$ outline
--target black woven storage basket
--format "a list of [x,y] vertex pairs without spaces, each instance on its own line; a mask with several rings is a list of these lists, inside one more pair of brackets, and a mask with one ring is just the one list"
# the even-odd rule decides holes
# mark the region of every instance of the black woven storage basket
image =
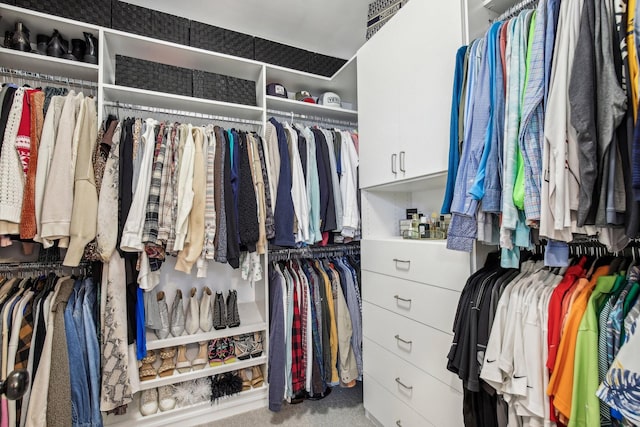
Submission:
[[120,1],[113,1],[112,10],[112,28],[118,30],[140,35],[151,36],[153,32],[153,27],[152,14],[150,9],[134,5]]
[[116,84],[119,85],[155,91],[188,96],[192,96],[193,91],[192,74],[193,70],[174,66],[118,55],[116,55]]
[[226,102],[256,106],[256,86],[254,81],[241,79],[214,73],[206,72],[198,70],[193,70],[193,96],[198,98],[211,99]]
[[256,86],[254,81],[231,77],[227,77],[227,88],[228,102],[256,106]]
[[151,11],[152,28],[151,37],[176,43],[185,45],[189,45],[190,24],[190,20],[185,18],[156,11]]
[[254,59],[255,52],[254,49],[254,37],[243,33],[229,30],[224,30],[224,40],[223,53],[243,58]]
[[224,49],[224,34],[225,30],[219,27],[209,25],[196,21],[191,21],[190,40],[190,45],[194,47],[217,52],[222,52]]
[[310,64],[312,53],[308,51],[268,40],[259,38],[255,38],[255,59],[264,62],[292,69],[303,71],[309,71]]
[[49,14],[54,15],[89,23],[105,27],[111,27],[111,0],[16,0],[3,3],[15,4],[17,6]]
[[198,98],[218,100],[221,101],[227,101],[228,97],[227,92],[227,76],[198,70],[193,70],[193,96]]
[[330,77],[343,66],[346,62],[346,60],[316,53],[312,55],[310,68],[310,72],[316,74],[324,76]]

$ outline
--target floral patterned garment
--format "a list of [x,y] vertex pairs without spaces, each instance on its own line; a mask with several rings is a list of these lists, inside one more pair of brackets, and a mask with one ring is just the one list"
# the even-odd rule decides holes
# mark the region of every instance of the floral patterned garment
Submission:
[[[640,334],[634,333],[626,344],[622,347],[597,392],[598,397],[613,409],[615,414],[616,411],[629,421],[635,425],[640,424],[640,359],[637,354],[640,354]],[[634,322],[637,326],[638,319]]]

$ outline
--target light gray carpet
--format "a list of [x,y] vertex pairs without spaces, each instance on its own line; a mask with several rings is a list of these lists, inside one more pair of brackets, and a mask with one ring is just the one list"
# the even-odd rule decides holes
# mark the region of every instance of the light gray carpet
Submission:
[[307,400],[299,404],[293,405],[284,402],[281,412],[275,413],[265,408],[259,409],[211,423],[205,425],[209,427],[236,427],[276,425],[280,426],[331,427],[342,425],[353,427],[370,427],[375,425],[366,418],[362,400],[362,383],[358,382],[356,386],[350,389],[345,389],[338,387],[334,388],[329,396],[319,401],[313,401]]

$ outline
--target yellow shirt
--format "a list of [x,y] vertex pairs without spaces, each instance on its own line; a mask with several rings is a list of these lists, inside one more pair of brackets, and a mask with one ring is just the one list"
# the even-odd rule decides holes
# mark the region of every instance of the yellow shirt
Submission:
[[638,108],[638,87],[639,81],[638,58],[635,41],[634,30],[634,26],[636,6],[636,0],[628,0],[627,7],[628,18],[627,23],[627,34],[626,39],[628,54],[628,62],[630,73],[628,81],[628,90],[631,89],[631,94],[634,122],[637,120]]

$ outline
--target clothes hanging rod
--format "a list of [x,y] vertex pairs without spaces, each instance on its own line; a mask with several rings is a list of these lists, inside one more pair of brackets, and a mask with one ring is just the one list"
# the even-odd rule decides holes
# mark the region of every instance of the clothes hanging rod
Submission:
[[539,0],[523,0],[508,9],[496,18],[493,22],[503,21],[513,17],[520,13],[522,10],[535,8],[537,5]]
[[268,114],[285,118],[289,118],[292,122],[295,117],[303,121],[323,123],[334,124],[356,128],[359,123],[351,121],[348,120],[334,119],[326,117],[310,115],[307,115],[290,111],[286,111],[271,109],[267,109]]
[[45,261],[25,262],[20,262],[0,263],[0,272],[22,271],[37,270],[41,270],[70,269],[87,269],[91,268],[91,262],[81,262],[78,266],[72,267],[63,265],[63,260],[59,261],[55,261],[49,262]]
[[292,259],[309,258],[324,258],[336,256],[355,254],[360,253],[360,242],[358,241],[345,244],[338,244],[329,246],[319,247],[287,248],[269,249],[268,256],[270,261],[279,261]]
[[20,70],[4,67],[0,67],[0,74],[7,76],[25,79],[29,79],[47,82],[61,83],[75,86],[97,88],[98,86],[97,82],[71,78],[60,76],[50,75],[22,70]]
[[197,118],[206,120],[219,121],[247,124],[259,126],[263,125],[262,121],[237,118],[200,113],[181,110],[168,109],[159,107],[155,107],[140,105],[108,101],[104,101],[104,106],[119,109],[148,112],[153,113]]

